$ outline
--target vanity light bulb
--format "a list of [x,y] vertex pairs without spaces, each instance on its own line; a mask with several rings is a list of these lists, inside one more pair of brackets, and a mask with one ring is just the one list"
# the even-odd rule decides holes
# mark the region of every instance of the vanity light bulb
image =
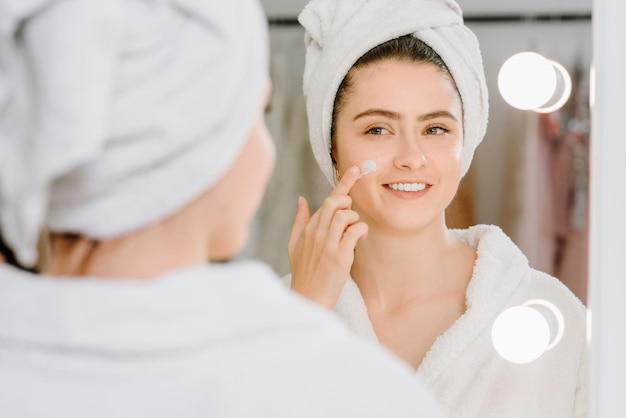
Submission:
[[557,83],[552,96],[548,101],[541,106],[532,110],[539,113],[551,113],[561,108],[569,100],[572,90],[572,82],[569,73],[560,63],[551,60],[550,62],[555,70],[557,77]]
[[557,345],[562,337],[564,329],[563,316],[556,306],[544,300],[531,300],[522,305],[509,308],[502,312],[495,320],[492,327],[492,343],[497,353],[507,361],[517,364],[527,364],[537,359],[545,352]]
[[549,102],[553,96],[558,83],[557,74],[551,62],[540,54],[533,52],[522,52],[512,56],[503,63],[498,75],[498,88],[504,100],[510,105],[518,109],[527,110],[539,108]]

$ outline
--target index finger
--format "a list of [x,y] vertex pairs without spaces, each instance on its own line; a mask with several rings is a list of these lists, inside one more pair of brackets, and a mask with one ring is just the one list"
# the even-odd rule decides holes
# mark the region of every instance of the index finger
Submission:
[[359,166],[355,165],[350,168],[344,173],[337,185],[329,195],[347,195],[356,182],[360,177],[361,170]]

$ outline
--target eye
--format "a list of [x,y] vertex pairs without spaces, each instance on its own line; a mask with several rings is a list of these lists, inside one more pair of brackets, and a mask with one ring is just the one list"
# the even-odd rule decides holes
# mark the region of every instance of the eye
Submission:
[[426,129],[425,132],[428,135],[442,135],[449,132],[449,130],[443,127],[439,126],[431,126]]
[[372,127],[366,131],[367,134],[376,135],[382,135],[387,134],[390,132],[386,129],[381,127]]

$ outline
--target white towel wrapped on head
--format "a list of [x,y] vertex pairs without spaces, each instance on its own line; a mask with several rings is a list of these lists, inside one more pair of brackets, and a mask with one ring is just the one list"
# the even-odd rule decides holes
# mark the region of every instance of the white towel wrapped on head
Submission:
[[44,225],[56,232],[79,234],[98,241],[125,235],[168,217],[209,189],[229,168],[242,147],[258,111],[267,78],[267,25],[260,5],[254,0],[205,1],[201,0],[0,0],[0,232],[23,264],[31,265],[36,259],[36,244],[40,229]]
[[306,30],[305,41],[307,50],[304,77],[304,93],[306,97],[310,136],[313,152],[323,172],[332,185],[336,182],[330,154],[330,134],[334,101],[339,86],[355,62],[368,51],[385,42],[406,35],[413,35],[434,49],[447,65],[459,90],[463,106],[464,128],[464,146],[462,160],[462,175],[466,174],[476,148],[485,134],[488,116],[488,95],[482,62],[482,57],[476,37],[464,24],[461,9],[453,0],[313,0],[300,12],[299,21]]

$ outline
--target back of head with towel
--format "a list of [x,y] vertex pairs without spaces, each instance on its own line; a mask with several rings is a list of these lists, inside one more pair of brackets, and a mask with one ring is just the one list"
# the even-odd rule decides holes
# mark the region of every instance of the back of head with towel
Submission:
[[[2,1],[0,8],[0,62],[2,66],[0,153],[1,228],[4,239],[22,264],[31,265],[36,259],[35,247],[43,225],[53,233],[84,237],[96,243],[129,236],[182,210],[218,182],[240,153],[251,126],[257,121],[267,82],[267,48],[259,15],[198,1]],[[252,25],[244,31],[238,28],[242,21]],[[268,175],[261,170],[256,177],[263,179]]]
[[50,261],[37,275],[0,262],[0,417],[143,417],[236,417],[350,416],[439,417],[439,409],[405,365],[381,350],[354,338],[334,317],[286,291],[269,268],[254,261],[205,262],[232,258],[245,244],[247,227],[257,208],[273,166],[274,151],[263,120],[263,104],[268,100],[267,29],[260,6],[253,0],[208,1],[194,0],[0,0],[0,231],[19,264],[31,266],[38,260],[37,245],[42,229],[52,237]]

